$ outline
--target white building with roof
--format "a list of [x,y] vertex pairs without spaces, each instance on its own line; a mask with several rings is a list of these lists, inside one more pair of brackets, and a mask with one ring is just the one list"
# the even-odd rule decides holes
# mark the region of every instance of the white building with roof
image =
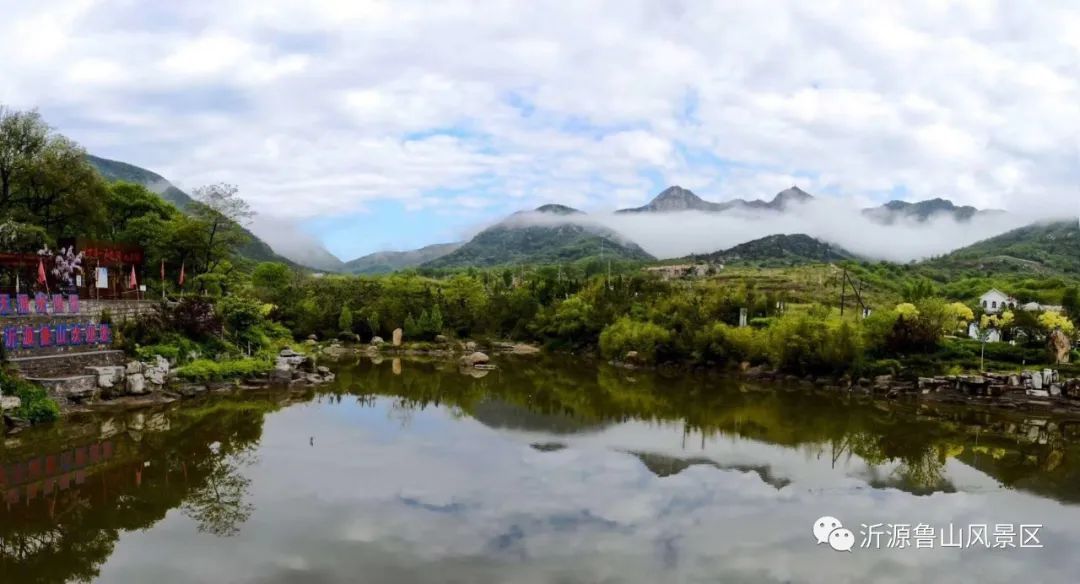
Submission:
[[1006,309],[1015,308],[1017,304],[1016,299],[996,289],[992,289],[980,296],[980,305],[983,311],[988,314],[996,314]]

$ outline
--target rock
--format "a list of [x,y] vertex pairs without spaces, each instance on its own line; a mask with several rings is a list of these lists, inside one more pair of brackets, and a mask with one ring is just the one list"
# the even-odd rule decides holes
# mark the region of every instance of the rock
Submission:
[[297,357],[302,356],[290,348],[286,347],[280,351],[279,356],[288,358],[291,357]]
[[1031,384],[1032,388],[1037,389],[1042,389],[1043,385],[1043,381],[1042,372],[1035,371],[1030,373]]
[[486,354],[477,351],[462,357],[460,361],[463,366],[470,367],[474,367],[477,365],[485,365],[489,363],[490,359]]
[[270,374],[270,378],[272,382],[285,383],[289,382],[292,378],[292,367],[286,362],[278,361],[275,366],[274,370]]
[[309,374],[304,377],[304,380],[311,384],[319,384],[323,382],[322,377],[316,374]]
[[309,339],[305,341],[305,345],[310,346],[315,346],[317,345],[317,341],[309,338]]
[[1071,348],[1071,344],[1069,339],[1061,329],[1056,329],[1049,334],[1047,347],[1049,351],[1052,362],[1056,364],[1065,364],[1069,363]]
[[146,384],[145,376],[141,373],[127,375],[126,384],[128,393],[136,395],[147,393]]
[[476,352],[478,348],[477,342],[469,341],[464,344],[464,350],[469,353]]
[[181,395],[185,397],[193,397],[197,395],[208,391],[208,386],[200,384],[182,384],[176,387],[176,391]]
[[1049,397],[1050,393],[1046,390],[1038,389],[1029,389],[1025,391],[1028,396],[1037,397]]
[[401,328],[395,328],[392,334],[392,342],[393,346],[397,347],[402,345],[403,337],[403,332]]
[[0,398],[0,411],[14,410],[21,407],[21,399],[16,396],[4,396]]
[[157,367],[147,368],[145,375],[146,380],[153,385],[160,386],[164,385],[166,380],[167,373],[168,372]]
[[391,362],[391,367],[393,375],[402,375],[402,360],[399,358],[393,358]]
[[321,375],[325,375],[330,373],[330,369],[328,367],[324,366],[319,366],[316,368],[316,372]]
[[377,346],[385,343],[384,339],[382,337],[378,336],[373,336],[370,342],[371,346]]
[[143,366],[142,363],[133,360],[126,364],[126,374],[130,376],[134,374],[141,374]]
[[448,342],[448,338],[444,335],[436,335],[434,339],[436,343],[444,344]]
[[1061,384],[1055,383],[1049,386],[1048,392],[1050,396],[1058,396],[1062,395],[1062,388]]
[[636,351],[628,351],[625,355],[623,360],[628,363],[637,363],[639,360],[639,353]]
[[312,341],[318,341],[318,339],[317,335],[313,334],[310,334],[307,338],[307,340]]

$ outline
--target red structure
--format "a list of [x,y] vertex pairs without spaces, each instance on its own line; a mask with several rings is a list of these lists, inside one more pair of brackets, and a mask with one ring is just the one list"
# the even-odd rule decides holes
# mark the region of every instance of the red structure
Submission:
[[82,252],[81,273],[76,272],[73,282],[60,282],[52,272],[54,265],[53,257],[44,257],[45,285],[39,284],[39,263],[43,258],[35,253],[17,253],[0,250],[0,294],[33,294],[37,292],[56,293],[79,296],[85,299],[135,299],[141,297],[139,289],[130,285],[130,274],[134,271],[139,282],[143,282],[145,255],[142,248],[127,244],[80,238],[61,242],[61,248],[74,247],[76,253]]

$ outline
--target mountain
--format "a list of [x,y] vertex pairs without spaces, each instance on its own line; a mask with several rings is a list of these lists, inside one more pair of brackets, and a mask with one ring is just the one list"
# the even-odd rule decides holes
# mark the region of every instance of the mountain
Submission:
[[1063,221],[1037,223],[1022,227],[954,251],[944,256],[923,263],[927,266],[944,269],[954,273],[959,270],[970,269],[986,272],[995,271],[1080,275],[1080,225],[1076,218]]
[[633,208],[618,210],[617,213],[645,213],[687,211],[698,211],[717,212],[725,210],[726,206],[722,204],[705,201],[691,191],[676,185],[667,188],[657,195],[654,199],[644,206]]
[[971,206],[958,206],[946,199],[935,198],[913,203],[898,200],[894,200],[877,207],[864,209],[862,213],[883,224],[891,224],[901,219],[924,222],[933,217],[945,215],[951,215],[956,221],[969,221],[976,216],[983,214],[1001,213],[1001,211],[981,210]]
[[545,205],[533,211],[515,213],[503,221],[484,230],[453,252],[423,264],[425,268],[482,267],[527,263],[532,264],[566,263],[603,256],[608,259],[646,261],[654,258],[635,244],[627,241],[610,229],[582,221],[566,221],[567,216],[585,216],[581,211],[560,205]]
[[836,261],[855,258],[854,254],[834,245],[819,240],[804,234],[775,234],[740,244],[728,249],[697,257],[709,261],[726,263],[739,262],[752,262],[770,265],[795,265]]
[[[102,158],[88,154],[87,159],[107,181],[121,180],[142,185],[169,201],[182,211],[186,211],[195,202],[193,198],[170,183],[167,179],[153,172],[131,164]],[[275,252],[272,247],[245,227],[243,231],[249,236],[249,241],[238,250],[240,256],[256,261],[278,261],[295,265],[317,267],[303,261],[316,257],[334,256],[320,246],[320,250],[306,250],[302,253],[293,254],[287,258]],[[340,265],[340,260],[335,259]]]
[[370,275],[388,273],[420,265],[444,256],[456,250],[463,245],[462,241],[453,243],[433,244],[416,250],[402,251],[386,251],[369,254],[347,262],[343,266],[342,271],[354,274],[365,274]]
[[663,191],[647,204],[640,207],[618,210],[617,213],[657,213],[687,211],[720,212],[731,210],[759,210],[784,211],[793,204],[803,203],[813,199],[812,195],[795,186],[780,192],[771,201],[735,199],[721,203],[712,202],[702,199],[691,191],[678,186],[672,186]]

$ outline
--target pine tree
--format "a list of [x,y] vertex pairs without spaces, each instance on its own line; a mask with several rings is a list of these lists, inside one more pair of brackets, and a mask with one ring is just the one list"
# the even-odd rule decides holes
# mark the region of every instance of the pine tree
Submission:
[[437,335],[442,334],[444,327],[443,315],[442,314],[438,304],[435,304],[432,309],[431,316],[431,322],[433,333],[433,335]]
[[421,335],[421,331],[416,321],[410,313],[404,322],[403,331],[404,334],[407,339],[418,339]]

